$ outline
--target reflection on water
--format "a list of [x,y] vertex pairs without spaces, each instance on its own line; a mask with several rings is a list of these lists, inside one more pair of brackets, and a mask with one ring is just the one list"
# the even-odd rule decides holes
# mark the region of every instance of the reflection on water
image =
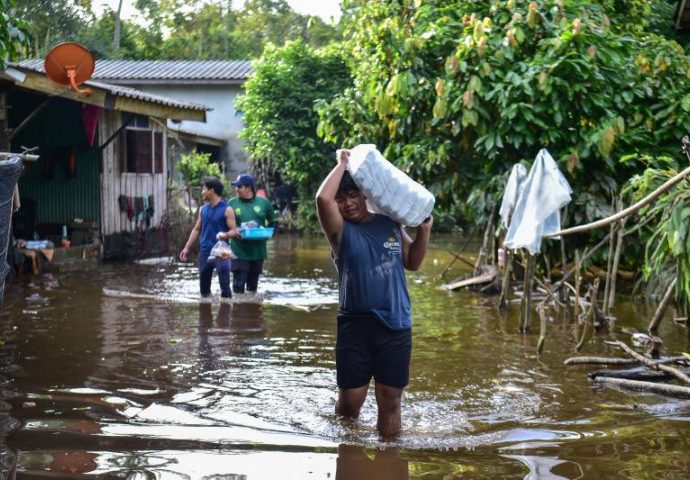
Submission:
[[[446,292],[434,288],[460,240],[441,238],[422,270],[408,275],[414,318],[411,381],[403,399],[404,434],[394,442],[382,444],[375,430],[376,410],[373,394],[368,397],[357,422],[342,421],[332,413],[336,396],[334,354],[337,289],[332,263],[321,239],[286,237],[274,240],[260,288],[264,299],[238,295],[232,304],[219,302],[219,291],[211,303],[198,303],[197,268],[176,264],[104,265],[99,271],[64,274],[9,285],[7,307],[0,317],[0,373],[7,377],[5,431],[23,427],[7,438],[8,449],[0,451],[0,465],[6,473],[16,467],[17,478],[48,473],[59,478],[100,475],[118,478],[363,478],[570,478],[615,476],[623,470],[631,478],[687,471],[688,413],[687,403],[593,387],[586,378],[587,367],[563,367],[563,360],[572,354],[581,329],[577,323],[550,319],[544,355],[536,357],[536,334],[517,334],[517,307],[506,313],[497,312],[491,299],[462,292]],[[650,313],[626,303],[616,307],[619,326],[643,328]],[[688,351],[687,336],[669,321],[662,332],[668,352]],[[614,355],[602,341],[620,335],[620,330],[591,339],[584,348],[588,354]],[[450,270],[449,277],[463,272]]]
[[375,450],[369,454],[364,447],[349,445],[339,445],[337,463],[336,480],[405,480],[409,478],[408,471],[408,462],[401,457],[400,448],[387,448]]

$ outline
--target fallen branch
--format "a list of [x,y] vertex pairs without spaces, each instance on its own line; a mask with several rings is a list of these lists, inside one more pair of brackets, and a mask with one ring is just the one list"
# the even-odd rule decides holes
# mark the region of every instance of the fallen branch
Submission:
[[455,290],[463,287],[480,284],[488,283],[494,280],[497,274],[493,273],[490,273],[469,278],[440,286],[439,288],[443,290]]
[[[675,377],[671,374],[666,372],[655,370],[649,370],[646,366],[636,367],[636,368],[620,370],[600,370],[588,373],[587,376],[591,379],[598,377],[608,377],[628,379],[644,381],[650,381],[669,380]],[[690,373],[690,369],[685,369],[683,373]]]
[[606,342],[612,345],[619,347],[634,358],[651,368],[664,371],[672,375],[686,383],[690,384],[690,377],[676,368],[664,364],[658,363],[640,354],[621,341],[617,341],[613,342]]
[[564,365],[598,364],[617,365],[634,365],[640,363],[634,359],[626,358],[599,357],[583,356],[578,357],[570,357],[564,361]]
[[690,387],[680,386],[676,385],[641,381],[608,377],[598,377],[593,380],[596,383],[606,386],[613,386],[633,390],[672,396],[690,398]]
[[[564,365],[591,364],[612,364],[610,365],[637,364],[641,362],[631,358],[609,357],[600,357],[580,356],[578,357],[570,357],[564,361]],[[656,365],[666,364],[680,362],[686,362],[688,359],[682,356],[670,357],[665,359],[652,361],[651,364]]]

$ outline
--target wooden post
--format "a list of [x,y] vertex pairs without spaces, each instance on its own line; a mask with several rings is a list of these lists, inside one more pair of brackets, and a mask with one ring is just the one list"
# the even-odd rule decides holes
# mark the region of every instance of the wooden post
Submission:
[[[567,260],[567,257],[565,245],[565,236],[560,236],[561,261],[562,265],[561,269],[564,276],[565,274]],[[567,306],[569,305],[569,300],[570,294],[567,288],[561,288],[559,293],[561,301]],[[568,212],[567,205],[563,210],[563,214],[561,217],[561,224],[565,223]]]
[[656,335],[659,325],[667,309],[671,302],[675,291],[675,287],[677,279],[675,277],[669,285],[662,299],[657,308],[648,328],[650,335]]
[[[614,253],[617,223],[612,223],[610,226],[609,242],[609,246],[607,258],[607,274],[605,279],[603,312],[604,317],[608,318],[609,311],[608,306],[608,297],[610,288],[611,278],[612,273],[611,272],[613,261],[613,255]],[[615,201],[614,203],[614,209],[615,207]]]
[[496,208],[495,205],[492,209],[488,219],[483,238],[483,242],[476,262],[474,271],[473,276],[478,276],[482,268],[486,263],[488,256],[488,250],[493,243],[492,233],[493,231],[493,220]]
[[527,254],[527,260],[525,268],[525,272],[523,282],[523,295],[521,304],[520,321],[519,331],[522,333],[526,332],[529,328],[531,324],[531,294],[533,283],[533,279],[536,263],[537,256],[533,255]]
[[597,295],[599,286],[599,279],[596,277],[590,289],[591,294],[590,299],[590,308],[585,317],[582,334],[580,339],[578,343],[575,348],[576,351],[580,351],[584,344],[586,339],[587,329],[589,322],[591,316],[593,324],[596,320],[595,318],[597,306],[596,308]]
[[546,328],[546,314],[543,305],[538,308],[538,312],[540,317],[540,335],[537,346],[537,351],[538,355],[541,355],[543,348],[545,340]]
[[505,251],[505,261],[504,268],[501,285],[501,290],[498,304],[499,308],[503,308],[507,307],[508,302],[510,294],[510,282],[513,258],[513,254],[511,250],[507,249]]
[[625,235],[625,219],[620,223],[617,235],[616,249],[614,255],[611,282],[607,304],[607,316],[610,309],[614,307],[615,303],[616,286],[621,254],[622,254],[622,248]]
[[581,308],[581,297],[580,293],[581,289],[581,265],[580,254],[579,250],[575,250],[575,295],[574,318],[578,318]]

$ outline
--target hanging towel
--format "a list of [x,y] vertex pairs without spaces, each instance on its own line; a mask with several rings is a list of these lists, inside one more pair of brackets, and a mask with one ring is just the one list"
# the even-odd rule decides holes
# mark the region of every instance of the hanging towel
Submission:
[[510,223],[510,218],[513,213],[519,197],[524,186],[524,182],[527,176],[527,170],[522,164],[518,163],[512,167],[511,172],[506,185],[499,213],[503,224],[507,228]]
[[82,109],[82,119],[87,139],[89,146],[93,146],[96,136],[97,126],[100,114],[101,108],[94,105],[83,104]]
[[546,149],[542,149],[538,154],[525,182],[523,189],[519,197],[506,235],[505,246],[510,249],[527,248],[531,255],[535,255],[540,252],[542,236],[556,232],[561,228],[560,221],[560,209],[570,202],[572,190],[553,159]]
[[128,205],[126,196],[122,195],[118,195],[118,205],[121,212],[126,212],[128,209]]
[[133,206],[132,197],[128,196],[126,197],[127,207],[127,218],[131,220],[134,216],[135,214]]
[[135,214],[139,214],[143,212],[144,210],[144,201],[143,197],[134,197],[134,208]]

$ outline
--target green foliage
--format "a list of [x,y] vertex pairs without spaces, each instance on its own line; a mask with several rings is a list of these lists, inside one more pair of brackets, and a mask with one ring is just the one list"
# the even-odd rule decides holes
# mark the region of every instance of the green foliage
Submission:
[[572,209],[571,222],[588,221],[604,212],[622,183],[640,167],[617,160],[628,153],[664,155],[676,150],[679,138],[690,129],[690,86],[687,81],[690,64],[680,45],[652,32],[649,25],[655,3],[644,0],[587,2],[582,0],[500,1],[468,0],[403,0],[399,2],[350,1],[346,5],[349,20],[345,35],[355,86],[319,108],[321,119],[319,132],[332,142],[350,145],[366,140],[377,143],[389,159],[434,190],[441,205],[462,205],[468,220],[492,208],[502,192],[501,176],[517,161],[531,161],[541,147],[547,147],[566,174],[578,197],[589,199],[586,203]]
[[28,28],[27,23],[17,17],[15,12],[16,4],[15,0],[0,0],[0,69],[4,69],[7,61],[16,59],[22,50],[28,46],[28,37],[26,32]]
[[[336,26],[326,24],[318,17],[295,13],[285,0],[248,0],[239,11],[232,9],[232,1],[225,0],[136,0],[135,6],[144,22],[121,19],[120,48],[113,48],[116,12],[108,6],[98,18],[93,14],[93,0],[22,0],[15,10],[16,16],[25,20],[29,26],[30,47],[26,56],[42,56],[55,44],[65,41],[76,41],[84,44],[99,58],[198,60],[217,59],[249,59],[259,57],[267,43],[281,45],[290,40],[299,39],[312,46],[320,47],[340,38],[340,30]],[[0,6],[9,5],[10,0],[0,0]]]
[[256,58],[260,56],[267,45],[271,44],[281,46],[291,41],[300,40],[313,47],[323,46],[338,38],[337,30],[332,26],[326,24],[318,17],[299,14],[293,11],[285,0],[247,0],[242,10],[237,13],[235,25],[231,34],[231,39],[235,48],[235,52],[241,52],[242,58]]
[[[237,108],[242,111],[245,127],[241,135],[247,141],[246,147],[251,154],[255,171],[279,171],[284,180],[294,183],[302,200],[301,209],[308,208],[305,204],[310,203],[319,184],[334,164],[335,146],[318,138],[316,132],[318,118],[314,108],[314,103],[333,97],[349,85],[350,79],[348,70],[342,58],[332,49],[316,51],[300,40],[286,44],[283,48],[269,47],[261,58],[254,65],[254,73],[245,85],[246,94],[238,99]],[[304,227],[315,222],[314,211],[305,211],[298,216],[300,225]]]
[[[659,294],[663,294],[670,279],[676,277],[676,297],[679,304],[686,312],[690,312],[690,191],[686,180],[660,196],[657,200],[642,209],[637,223],[646,226],[637,232],[639,240],[645,245],[644,272],[645,281],[650,282],[649,288]],[[625,189],[632,201],[640,200],[679,172],[676,163],[667,158],[660,158],[656,163],[668,163],[666,168],[649,168],[642,173],[631,178]]]
[[182,155],[178,164],[178,169],[185,183],[189,187],[196,187],[201,185],[202,178],[205,176],[215,176],[222,179],[223,177],[219,165],[210,161],[210,153],[200,153],[194,150],[191,153]]
[[91,8],[91,0],[20,0],[14,10],[16,18],[21,18],[28,26],[28,31],[30,38],[29,53],[33,56],[44,56],[52,47],[61,42],[68,41],[76,41],[83,42],[89,28],[93,25],[94,17]]

